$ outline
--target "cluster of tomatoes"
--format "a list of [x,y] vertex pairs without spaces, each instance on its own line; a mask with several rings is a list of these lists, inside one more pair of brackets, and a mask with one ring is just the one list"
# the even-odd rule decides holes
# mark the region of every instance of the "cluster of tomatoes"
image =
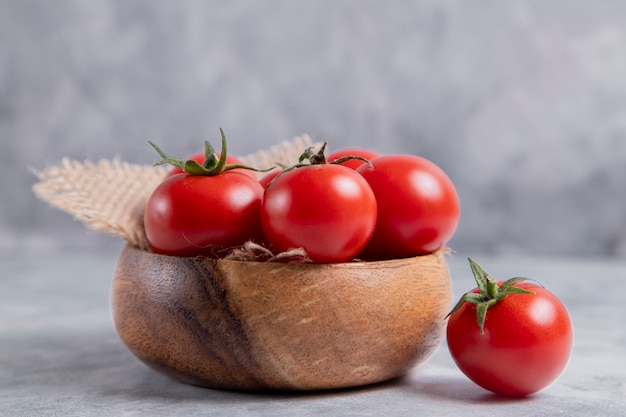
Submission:
[[[459,219],[459,200],[453,184],[440,168],[426,159],[412,155],[382,155],[367,149],[344,149],[325,155],[325,145],[316,152],[309,148],[292,167],[277,167],[258,179],[257,173],[226,153],[226,141],[222,131],[222,152],[218,153],[206,142],[204,152],[183,160],[172,158],[153,145],[163,159],[159,162],[174,165],[167,177],[154,191],[146,206],[144,220],[146,234],[154,252],[171,255],[220,257],[252,240],[277,254],[299,248],[314,262],[346,262],[354,259],[377,260],[407,257],[430,253],[442,247],[454,233]],[[455,363],[475,383],[493,392],[510,396],[524,396],[539,391],[556,379],[566,365],[572,348],[572,327],[566,308],[556,296],[541,286],[516,278],[504,282],[495,280],[470,258],[471,265],[478,287],[465,294],[449,315],[446,340]]]
[[318,150],[308,149],[292,167],[276,167],[258,180],[256,171],[244,166],[237,159],[227,155],[225,138],[222,131],[222,150],[219,154],[206,142],[204,152],[183,160],[171,157],[153,145],[163,159],[158,163],[168,163],[174,166],[166,178],[154,191],[145,207],[144,224],[147,238],[155,252],[169,255],[221,257],[250,240],[276,253],[302,248],[311,261],[321,263],[347,262],[354,259],[377,260],[408,257],[430,253],[439,249],[451,238],[458,224],[460,211],[458,196],[450,178],[434,163],[414,155],[382,155],[366,149],[344,149],[325,155],[325,144]]

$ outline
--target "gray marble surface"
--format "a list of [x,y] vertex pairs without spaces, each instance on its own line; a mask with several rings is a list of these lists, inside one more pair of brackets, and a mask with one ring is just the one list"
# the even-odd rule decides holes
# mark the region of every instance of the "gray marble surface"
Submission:
[[[4,416],[195,416],[313,416],[317,415],[336,416],[560,416],[609,417],[626,415],[626,329],[623,323],[626,311],[626,262],[577,259],[499,257],[471,255],[492,274],[500,278],[521,275],[535,278],[558,295],[568,307],[575,327],[575,343],[570,363],[557,382],[538,394],[523,400],[504,399],[492,395],[471,383],[455,367],[444,344],[428,361],[401,379],[362,388],[332,392],[281,394],[252,394],[205,389],[182,384],[155,373],[132,356],[119,341],[112,325],[108,294],[118,252],[4,252],[0,256],[0,414]],[[473,285],[465,253],[454,253],[448,258],[456,297]]]

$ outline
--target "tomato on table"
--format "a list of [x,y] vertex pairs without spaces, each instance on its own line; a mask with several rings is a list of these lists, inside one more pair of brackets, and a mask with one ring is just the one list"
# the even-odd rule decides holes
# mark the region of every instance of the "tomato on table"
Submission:
[[562,373],[569,359],[573,341],[572,324],[565,305],[554,294],[538,284],[523,278],[516,278],[506,281],[497,281],[470,258],[471,267],[478,284],[477,288],[465,294],[450,314],[447,326],[447,343],[452,357],[459,368],[468,378],[481,387],[498,394],[517,397],[530,395],[547,387]]
[[266,188],[261,207],[261,223],[266,238],[274,252],[282,252],[297,248],[303,248],[312,261],[322,263],[345,262],[354,258],[366,244],[375,229],[377,207],[374,194],[365,180],[355,170],[337,164],[327,163],[323,155],[324,145],[316,155],[309,154],[305,158],[311,159],[311,164],[288,169],[274,179]]
[[373,236],[361,255],[365,259],[371,260],[399,258],[428,254],[441,248],[453,235],[459,222],[460,206],[455,187],[444,171],[431,161],[415,155],[398,154],[381,156],[371,160],[372,167],[366,165],[360,166],[357,170],[366,180],[375,194],[378,205],[377,225]]

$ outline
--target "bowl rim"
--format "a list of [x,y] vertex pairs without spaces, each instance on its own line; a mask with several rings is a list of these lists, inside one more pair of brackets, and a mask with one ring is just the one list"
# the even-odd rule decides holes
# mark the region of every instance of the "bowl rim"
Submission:
[[152,256],[156,258],[169,259],[167,258],[196,262],[210,262],[225,265],[265,265],[274,267],[287,265],[300,268],[372,268],[388,266],[399,266],[411,263],[415,263],[432,259],[442,259],[447,254],[451,253],[451,250],[447,247],[440,248],[432,252],[408,257],[367,261],[356,259],[348,262],[326,263],[320,263],[309,261],[275,261],[251,260],[220,258],[214,258],[202,255],[190,256],[171,255],[158,253],[132,245],[127,244],[123,247],[122,252],[126,252],[131,250],[142,254],[142,256]]

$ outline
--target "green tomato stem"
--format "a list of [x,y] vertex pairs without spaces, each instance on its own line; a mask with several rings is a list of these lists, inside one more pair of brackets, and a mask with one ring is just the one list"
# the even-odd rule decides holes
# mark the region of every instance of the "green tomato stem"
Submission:
[[476,315],[477,323],[481,333],[484,334],[484,325],[488,310],[504,299],[507,295],[516,294],[534,294],[534,292],[514,285],[516,283],[529,280],[526,278],[516,277],[508,280],[499,285],[497,279],[491,276],[479,265],[473,259],[468,258],[472,272],[478,288],[478,292],[471,291],[463,295],[446,317],[447,318],[460,308],[466,303],[470,303],[476,305]]
[[201,164],[193,160],[184,160],[170,156],[152,142],[148,141],[162,159],[154,164],[155,166],[159,165],[168,164],[178,168],[191,175],[206,176],[213,176],[234,169],[245,169],[257,172],[266,172],[274,168],[272,167],[264,170],[258,169],[242,164],[227,164],[227,141],[223,131],[220,127],[221,143],[221,148],[220,157],[218,158],[214,148],[208,141],[204,141],[205,162]]

